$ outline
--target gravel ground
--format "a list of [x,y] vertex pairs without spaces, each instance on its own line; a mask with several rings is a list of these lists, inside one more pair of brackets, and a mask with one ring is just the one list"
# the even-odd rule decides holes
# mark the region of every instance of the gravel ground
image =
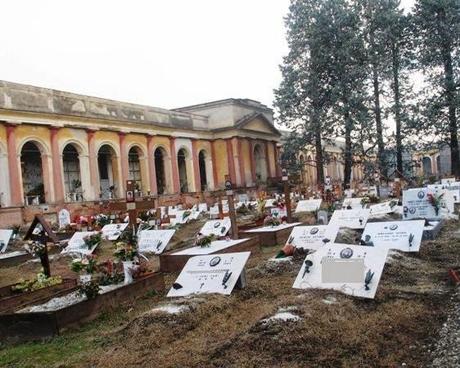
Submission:
[[458,289],[451,298],[450,303],[451,305],[448,313],[448,317],[446,321],[443,325],[439,334],[439,338],[432,353],[433,355],[433,361],[431,366],[437,368],[445,368],[460,367],[460,290]]

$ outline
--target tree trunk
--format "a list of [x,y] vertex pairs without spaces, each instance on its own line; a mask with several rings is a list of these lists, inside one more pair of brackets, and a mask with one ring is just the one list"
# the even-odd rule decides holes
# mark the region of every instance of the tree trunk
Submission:
[[322,145],[321,124],[318,120],[318,116],[315,112],[312,117],[313,119],[315,130],[315,148],[316,158],[315,156],[316,163],[316,167],[317,187],[324,184],[324,170],[323,166],[324,162],[323,156]]
[[443,46],[443,58],[444,64],[445,84],[446,96],[448,108],[449,129],[451,154],[451,174],[457,177],[460,176],[460,159],[458,137],[458,132],[456,117],[455,94],[455,86],[452,62],[451,47],[450,43],[446,42]]
[[345,110],[344,114],[345,126],[345,141],[344,164],[344,189],[351,183],[351,176],[353,160],[352,149],[351,135],[353,126],[353,122],[351,120],[347,105],[348,101],[344,101]]
[[392,63],[393,85],[392,84],[394,103],[394,117],[396,125],[396,147],[397,175],[400,179],[404,177],[403,170],[403,151],[401,129],[401,104],[400,100],[399,79],[399,70],[400,66],[399,59],[399,48],[394,42],[391,49],[392,55]]
[[383,133],[381,113],[380,100],[380,92],[378,71],[377,62],[372,63],[373,83],[374,106],[374,110],[376,126],[378,157],[378,162],[379,166],[380,174],[387,178],[386,166],[385,163],[384,150]]

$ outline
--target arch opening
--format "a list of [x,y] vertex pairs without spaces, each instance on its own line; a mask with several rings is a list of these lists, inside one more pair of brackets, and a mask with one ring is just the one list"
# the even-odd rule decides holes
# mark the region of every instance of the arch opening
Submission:
[[166,193],[166,182],[165,165],[165,161],[166,153],[164,149],[159,147],[154,151],[155,167],[156,178],[157,190],[158,194],[162,194]]
[[25,143],[21,150],[21,164],[22,180],[25,204],[28,205],[37,205],[45,202],[45,193],[43,173],[43,164],[41,151],[35,143],[30,141]]
[[177,153],[177,157],[179,176],[180,192],[182,193],[186,193],[189,191],[187,173],[187,167],[186,163],[187,153],[182,147]]
[[110,199],[115,197],[116,190],[115,183],[118,177],[117,172],[117,161],[116,154],[113,148],[109,145],[105,144],[106,145],[101,146],[98,152],[98,165],[100,185],[100,195],[101,199]]
[[267,179],[267,170],[266,161],[264,156],[262,147],[258,144],[254,147],[254,151],[255,169],[256,179],[259,181],[265,182]]
[[66,201],[74,202],[83,200],[83,194],[81,178],[81,172],[80,167],[79,154],[77,150],[73,144],[67,144],[64,149],[62,154],[63,166],[64,184]]
[[429,157],[423,157],[422,162],[423,170],[423,174],[426,176],[431,176],[433,175],[432,170],[432,165],[431,158]]
[[199,151],[199,163],[200,181],[200,185],[201,191],[206,191],[208,188],[207,176],[206,167],[206,154],[204,150]]
[[139,150],[137,147],[133,147],[129,150],[128,157],[128,174],[129,180],[134,180],[135,184],[136,191],[140,192],[142,189],[142,178],[141,167],[139,157]]

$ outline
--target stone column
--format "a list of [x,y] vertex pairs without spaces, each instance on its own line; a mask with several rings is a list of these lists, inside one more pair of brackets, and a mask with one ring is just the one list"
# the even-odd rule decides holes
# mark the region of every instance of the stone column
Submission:
[[[118,132],[119,138],[120,155],[121,173],[121,182],[118,187],[122,189],[121,193],[125,192],[125,186],[129,176],[129,171],[128,154],[126,144],[126,133],[122,132]],[[115,182],[114,184],[117,186]]]
[[273,141],[274,154],[275,162],[275,172],[277,177],[280,177],[281,175],[281,169],[279,161],[279,153],[276,141]]
[[256,165],[254,155],[254,144],[255,146],[254,140],[249,138],[250,159],[250,167],[251,171],[252,185],[255,185],[256,181]]
[[201,192],[201,178],[199,164],[197,146],[198,140],[193,138],[191,139],[192,143],[192,153],[193,170],[194,174],[195,190],[197,192]]
[[62,157],[59,151],[58,133],[60,128],[56,127],[51,127],[50,130],[51,152],[53,172],[53,183],[56,203],[64,203],[64,193],[63,172],[61,163],[62,161]]
[[93,199],[94,200],[98,200],[100,195],[100,186],[98,170],[98,153],[96,152],[94,136],[96,131],[91,130],[87,130],[87,139],[89,158],[89,164],[90,182],[91,192],[88,196],[87,200]]
[[215,146],[216,142],[215,141],[211,141],[211,150],[212,164],[213,170],[212,174],[214,179],[214,189],[217,189],[219,186],[217,170],[217,160]]
[[20,154],[17,154],[16,149],[16,125],[6,124],[7,138],[8,165],[10,184],[10,202],[12,206],[22,206],[24,201],[23,196],[23,191],[19,168],[20,166]]
[[173,184],[173,193],[180,193],[180,182],[179,177],[178,166],[176,148],[175,142],[176,138],[174,137],[169,137],[170,143],[170,149],[171,165]]
[[147,139],[147,157],[149,169],[149,174],[150,186],[151,194],[158,194],[155,165],[154,146],[154,136],[148,134]]
[[275,175],[272,168],[271,161],[274,159],[270,156],[269,147],[269,142],[267,141],[265,141],[265,152],[267,168],[267,176],[270,177],[274,177]]
[[42,167],[42,171],[43,181],[45,196],[45,202],[52,203],[56,201],[54,188],[52,178],[54,177],[54,173],[52,155],[43,152],[41,153]]
[[231,182],[232,182],[234,186],[236,183],[236,173],[235,169],[234,158],[232,140],[230,139],[226,139],[227,161],[228,159],[228,169],[230,177]]
[[239,137],[237,140],[238,152],[238,156],[239,170],[240,174],[241,186],[244,187],[246,186],[246,181],[245,168],[243,150],[242,145],[242,141]]

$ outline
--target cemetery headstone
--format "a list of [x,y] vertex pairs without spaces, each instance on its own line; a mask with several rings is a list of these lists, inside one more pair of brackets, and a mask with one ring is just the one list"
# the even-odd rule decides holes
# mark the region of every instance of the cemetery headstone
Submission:
[[354,296],[374,299],[384,266],[388,250],[387,248],[369,247],[357,246],[345,244],[331,244],[320,248],[315,252],[308,255],[303,263],[299,273],[293,285],[293,288],[302,289],[333,289]]
[[319,210],[320,207],[322,202],[322,199],[310,199],[306,200],[300,200],[297,204],[297,206],[295,210],[295,213],[304,212],[313,212]]
[[338,228],[343,227],[347,227],[353,229],[364,229],[369,217],[370,213],[370,209],[366,209],[360,208],[362,209],[341,210],[337,210],[333,213],[329,224],[338,227]]
[[315,250],[329,243],[334,243],[338,230],[336,227],[332,227],[327,225],[315,225],[311,226],[298,226],[293,228],[287,243],[299,248]]
[[0,253],[4,253],[6,250],[9,242],[13,233],[13,230],[9,229],[1,229],[0,232]]
[[127,227],[129,223],[119,223],[117,224],[108,224],[103,227],[101,231],[102,231],[103,237],[107,238],[108,240],[113,241],[117,240],[123,232]]
[[389,200],[391,201],[388,201],[376,204],[370,206],[370,215],[373,216],[378,216],[393,213],[396,209],[398,201],[394,200]]
[[247,241],[249,239],[227,239],[223,240],[216,240],[212,241],[210,245],[206,247],[197,246],[189,248],[173,253],[173,255],[198,255],[211,254],[225,249],[235,245],[240,244]]
[[233,253],[206,255],[195,256],[189,259],[168,293],[167,297],[181,297],[194,294],[213,293],[226,295],[230,295],[238,280],[250,255],[250,252],[241,252],[239,253]]
[[351,208],[352,209],[356,209],[363,208],[362,199],[364,198],[360,197],[356,197],[354,198],[347,198],[343,200],[343,203],[342,208],[345,209]]
[[84,231],[80,232],[75,232],[72,237],[68,242],[67,246],[62,250],[61,254],[68,254],[75,253],[83,255],[88,255],[93,253],[96,248],[98,244],[93,245],[91,249],[88,249],[88,247],[85,243],[84,239],[86,236],[90,236],[96,233],[95,231]]
[[70,212],[66,209],[64,208],[60,210],[58,214],[59,228],[62,229],[67,227],[71,223]]
[[407,252],[417,252],[419,251],[424,229],[425,220],[412,220],[410,221],[375,222],[367,224],[362,235],[361,241],[362,245],[378,247],[386,247],[389,249],[395,249]]
[[231,227],[230,217],[225,217],[224,219],[220,220],[211,220],[206,222],[203,226],[200,231],[201,234],[207,236],[212,234],[218,237],[225,236],[226,236],[229,231]]
[[148,253],[161,254],[166,248],[168,244],[174,235],[175,230],[144,230],[140,232],[138,244],[138,249],[140,253]]

